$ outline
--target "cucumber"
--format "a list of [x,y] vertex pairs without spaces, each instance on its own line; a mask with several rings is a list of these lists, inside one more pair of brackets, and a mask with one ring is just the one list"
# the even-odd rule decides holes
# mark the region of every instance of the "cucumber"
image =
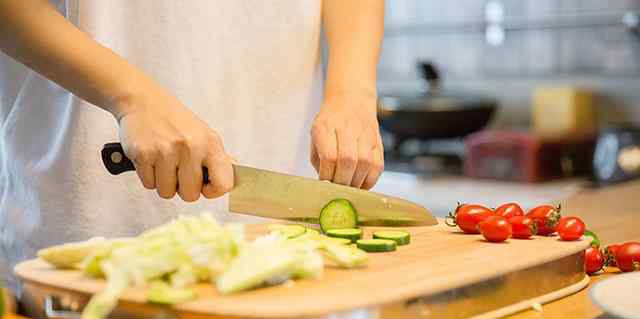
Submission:
[[316,240],[322,244],[346,245],[350,245],[351,241],[350,239],[341,238],[329,237],[323,235],[316,237]]
[[386,239],[361,239],[356,242],[358,248],[367,252],[387,252],[396,250],[396,242],[392,240]]
[[334,199],[324,206],[320,213],[319,220],[322,231],[326,233],[329,230],[334,229],[355,228],[357,225],[358,218],[356,210],[348,200],[344,199]]
[[309,236],[318,235],[320,234],[318,230],[311,228],[306,228],[305,235],[311,235]]
[[307,228],[301,225],[291,224],[273,224],[268,226],[268,229],[272,232],[278,232],[282,235],[288,238],[295,238],[303,234],[307,231]]
[[389,230],[387,231],[379,231],[373,232],[373,238],[376,239],[387,239],[395,241],[397,245],[406,245],[410,243],[410,234],[405,231],[401,231]]
[[333,229],[326,231],[326,235],[330,237],[349,239],[352,243],[362,238],[362,231],[361,229],[353,228],[347,228],[345,229]]

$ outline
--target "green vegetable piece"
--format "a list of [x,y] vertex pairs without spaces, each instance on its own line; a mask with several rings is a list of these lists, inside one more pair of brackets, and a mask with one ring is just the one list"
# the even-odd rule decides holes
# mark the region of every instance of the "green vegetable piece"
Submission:
[[341,238],[330,237],[322,235],[321,235],[316,238],[316,240],[322,244],[332,245],[347,245],[353,242],[349,239]]
[[[329,244],[325,244],[320,247],[320,249],[326,257],[335,263],[339,266],[346,268],[350,268],[359,267],[365,265],[368,261],[368,257],[366,252],[352,245]],[[335,239],[341,239],[339,238],[332,238]]]
[[195,292],[191,289],[179,288],[175,288],[163,281],[158,280],[153,282],[152,282],[147,292],[147,301],[153,303],[170,305],[192,300],[196,298]]
[[349,239],[352,242],[356,242],[357,240],[362,238],[362,230],[357,228],[349,228],[345,229],[333,229],[326,231],[326,235],[330,237]]
[[322,231],[326,233],[328,230],[335,229],[354,228],[357,226],[358,216],[356,210],[348,200],[344,199],[334,199],[327,204],[321,211],[319,219]]
[[356,242],[357,247],[367,252],[387,252],[396,250],[396,242],[392,240],[386,239],[361,239]]
[[386,230],[388,231],[377,231],[373,233],[373,238],[376,239],[386,239],[395,241],[397,245],[406,245],[410,243],[410,235],[408,232],[404,231]]
[[587,230],[584,232],[584,236],[589,237],[591,237],[591,246],[594,247],[599,248],[601,244],[601,242],[598,236],[593,232],[589,230]]
[[312,228],[306,228],[305,236],[306,235],[318,235],[321,233],[317,230]]
[[300,225],[280,224],[273,224],[268,226],[268,229],[272,232],[278,232],[284,236],[288,238],[294,238],[304,234],[307,230],[304,226]]
[[58,268],[68,269],[69,268],[77,268],[82,261],[95,250],[100,248],[107,241],[103,238],[93,238],[87,241],[70,243],[50,247],[38,251],[38,257],[53,265]]

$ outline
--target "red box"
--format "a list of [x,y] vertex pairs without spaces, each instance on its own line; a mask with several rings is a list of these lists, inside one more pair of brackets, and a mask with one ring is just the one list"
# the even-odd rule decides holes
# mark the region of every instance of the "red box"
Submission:
[[577,134],[562,136],[542,136],[527,132],[513,131],[481,131],[468,136],[465,140],[465,174],[470,177],[525,182],[540,182],[565,177],[569,177],[590,174],[596,138],[595,134]]

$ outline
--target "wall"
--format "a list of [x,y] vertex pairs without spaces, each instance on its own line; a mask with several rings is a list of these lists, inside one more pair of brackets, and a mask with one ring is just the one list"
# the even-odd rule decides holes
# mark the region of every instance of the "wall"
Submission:
[[[602,123],[633,122],[640,124],[640,35],[632,35],[621,21],[625,12],[632,11],[640,12],[640,0],[454,0],[387,0],[386,5],[386,30],[379,72],[379,86],[382,92],[412,90],[419,76],[415,66],[418,61],[431,60],[438,65],[447,87],[472,91],[498,97],[503,105],[494,126],[523,126],[529,122],[529,101],[532,88],[542,85],[575,85],[593,90],[596,94],[598,109]],[[485,39],[486,9],[489,2],[499,3],[503,7],[504,17],[502,26],[506,28],[504,42],[498,46],[489,45]]]

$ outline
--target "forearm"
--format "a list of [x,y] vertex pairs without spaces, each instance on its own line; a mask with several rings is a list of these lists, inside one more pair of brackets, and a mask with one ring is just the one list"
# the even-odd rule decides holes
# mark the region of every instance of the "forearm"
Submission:
[[376,72],[383,35],[384,23],[384,0],[324,0],[322,12],[324,28],[329,48],[327,75],[325,86],[325,96],[343,92],[358,92],[373,96],[376,96]]
[[89,102],[109,111],[117,117],[128,111],[129,103],[126,103],[132,93],[137,90],[136,86],[147,85],[152,81],[136,68],[110,50],[102,46],[78,29],[61,15],[45,0],[2,0],[0,4],[0,49],[10,56]]

